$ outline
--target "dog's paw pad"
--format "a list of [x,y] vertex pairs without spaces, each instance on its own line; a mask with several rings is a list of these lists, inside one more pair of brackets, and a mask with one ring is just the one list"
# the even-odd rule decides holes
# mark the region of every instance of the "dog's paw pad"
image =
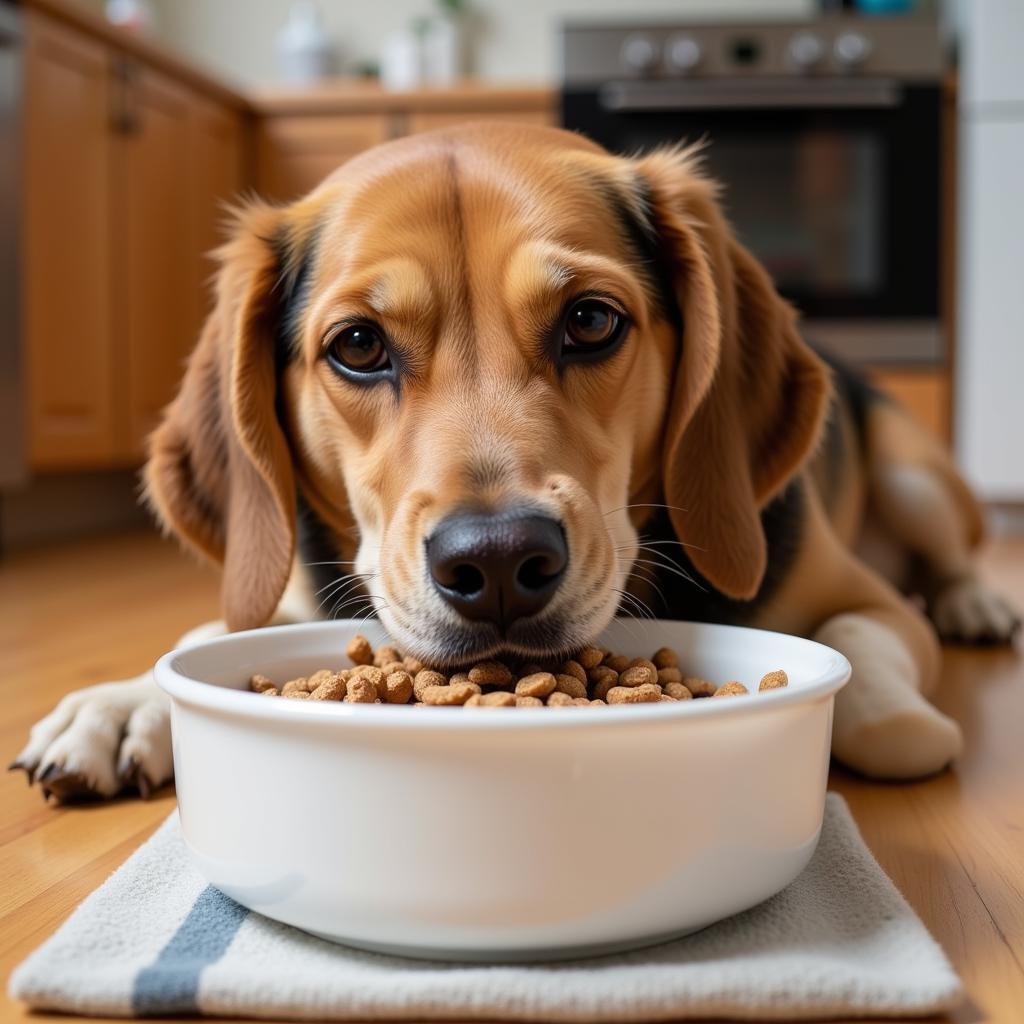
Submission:
[[930,603],[929,614],[941,638],[946,642],[977,644],[1006,644],[1011,642],[1021,627],[1021,619],[1018,613],[1004,598],[977,579],[967,578],[950,583],[938,591]]

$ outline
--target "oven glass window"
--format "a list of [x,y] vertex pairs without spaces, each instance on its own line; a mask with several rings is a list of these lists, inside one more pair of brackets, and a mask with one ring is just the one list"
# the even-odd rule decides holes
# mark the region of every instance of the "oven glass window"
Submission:
[[762,260],[783,293],[872,294],[880,288],[885,270],[882,227],[884,205],[882,143],[874,134],[812,132],[787,138],[717,135],[706,150],[709,170],[727,186],[723,199],[730,219],[741,240]]

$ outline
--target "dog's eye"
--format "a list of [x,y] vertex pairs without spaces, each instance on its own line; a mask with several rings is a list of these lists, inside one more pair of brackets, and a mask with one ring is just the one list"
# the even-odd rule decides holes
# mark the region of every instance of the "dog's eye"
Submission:
[[573,303],[566,313],[562,351],[564,357],[585,357],[605,352],[621,340],[628,325],[625,316],[607,302],[593,298],[582,298]]
[[327,359],[334,369],[347,376],[375,374],[389,369],[391,364],[388,350],[381,331],[371,324],[356,324],[337,328],[330,337],[326,351]]

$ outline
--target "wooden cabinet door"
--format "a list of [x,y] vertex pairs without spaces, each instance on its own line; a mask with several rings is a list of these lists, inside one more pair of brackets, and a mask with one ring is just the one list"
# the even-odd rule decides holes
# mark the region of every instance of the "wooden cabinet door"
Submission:
[[23,234],[25,241],[25,326],[29,419],[29,460],[33,469],[53,469],[106,464],[113,458],[116,446],[111,275],[111,217],[112,213],[109,54],[105,47],[29,11],[27,30],[25,122],[25,200]]
[[194,343],[197,280],[192,209],[190,91],[157,72],[131,63],[119,71],[127,81],[127,101],[123,130],[118,137],[118,158],[116,164],[117,196],[114,289],[117,307],[118,389],[125,398],[119,426],[120,455],[131,461],[141,457],[146,436],[158,423],[161,411],[175,392],[187,355]]
[[405,120],[405,134],[411,134],[480,121],[513,124],[527,124],[549,126],[555,126],[558,121],[553,107],[549,109],[495,110],[456,112],[449,111],[439,112],[426,111],[409,113]]
[[190,196],[194,284],[192,291],[193,306],[191,311],[190,340],[186,343],[189,350],[195,345],[203,322],[211,306],[212,293],[211,285],[216,266],[212,253],[225,239],[225,227],[230,218],[229,205],[237,201],[245,183],[245,127],[240,113],[197,96],[191,103]]
[[275,200],[292,200],[308,192],[332,171],[356,154],[390,138],[392,134],[391,117],[385,114],[346,115],[289,115],[265,118],[259,126],[257,140],[257,189],[262,195]]

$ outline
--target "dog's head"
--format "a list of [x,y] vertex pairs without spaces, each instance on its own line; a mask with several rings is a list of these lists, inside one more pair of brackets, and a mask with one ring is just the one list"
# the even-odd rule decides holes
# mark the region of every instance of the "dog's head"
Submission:
[[711,185],[684,149],[625,160],[561,130],[477,125],[393,142],[354,158],[305,199],[285,208],[250,205],[223,251],[216,302],[178,396],[152,439],[148,492],[162,519],[192,546],[224,564],[224,614],[233,628],[260,625],[271,616],[289,577],[294,553],[296,495],[300,492],[343,552],[350,550],[378,614],[400,646],[433,661],[461,660],[504,649],[532,655],[573,649],[596,635],[614,614],[637,550],[637,527],[657,502],[665,505],[694,566],[721,592],[740,599],[756,594],[765,569],[766,549],[759,511],[796,471],[815,443],[826,402],[827,374],[794,330],[794,315],[724,223]]

